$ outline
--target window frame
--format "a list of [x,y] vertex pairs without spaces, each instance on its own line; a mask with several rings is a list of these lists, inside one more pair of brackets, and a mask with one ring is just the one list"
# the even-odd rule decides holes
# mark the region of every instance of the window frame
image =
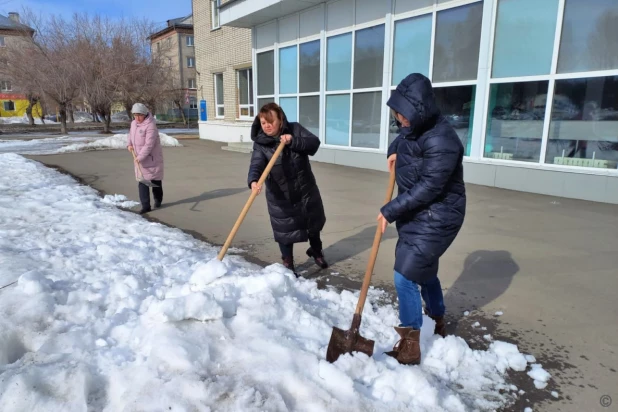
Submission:
[[211,6],[211,30],[217,30],[221,28],[220,23],[220,0],[210,0]]
[[9,92],[13,91],[12,86],[12,82],[8,80],[2,80],[4,81],[0,81],[0,91],[3,92]]
[[[255,105],[254,103],[255,99],[251,99],[251,95],[253,94],[253,70],[252,66],[247,68],[239,69],[236,70],[236,90],[237,100],[236,104],[237,108],[237,120],[253,120],[255,116]],[[241,72],[247,72],[247,78],[248,84],[247,88],[248,104],[240,104],[240,76]],[[249,115],[242,115],[242,110],[247,109]]]
[[193,56],[187,56],[186,58],[187,68],[195,68],[195,57]]
[[187,81],[187,88],[190,90],[197,90],[197,86],[196,79],[194,78],[188,78]]
[[[15,112],[16,110],[16,106],[14,101],[12,100],[5,100],[7,101],[3,101],[3,110],[6,112]],[[7,104],[8,104],[12,105],[12,109],[7,108]]]
[[187,47],[193,47],[195,46],[194,39],[194,35],[186,35],[185,38],[185,43]]
[[[225,119],[225,103],[224,105],[225,97],[225,86],[221,91],[223,99],[223,102],[219,102],[218,99],[217,76],[221,76],[221,84],[224,85],[224,79],[223,72],[219,72],[217,73],[213,73],[213,85],[215,108],[215,118],[220,119]],[[223,113],[221,116],[219,113],[219,109],[223,109]]]

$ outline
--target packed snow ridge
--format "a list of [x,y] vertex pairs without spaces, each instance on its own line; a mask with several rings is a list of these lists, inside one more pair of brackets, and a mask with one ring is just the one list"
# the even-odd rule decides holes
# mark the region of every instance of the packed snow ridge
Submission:
[[372,288],[363,316],[362,335],[377,342],[373,357],[345,355],[332,365],[324,359],[333,326],[348,329],[359,293],[318,288],[315,281],[299,279],[277,263],[263,269],[231,254],[221,262],[215,259],[216,249],[176,229],[143,220],[139,215],[121,210],[102,200],[92,188],[78,184],[74,179],[15,154],[0,154],[0,287],[16,281],[14,285],[0,290],[0,411],[159,411],[163,410],[228,411],[321,411],[396,410],[439,411],[494,410],[511,402],[521,391],[504,380],[508,370],[527,371],[539,387],[550,378],[538,363],[530,367],[527,358],[512,344],[494,340],[486,351],[472,350],[460,337],[432,335],[434,323],[427,317],[421,335],[423,357],[421,366],[403,366],[384,354],[396,340],[397,311],[391,306],[377,303],[384,292]]

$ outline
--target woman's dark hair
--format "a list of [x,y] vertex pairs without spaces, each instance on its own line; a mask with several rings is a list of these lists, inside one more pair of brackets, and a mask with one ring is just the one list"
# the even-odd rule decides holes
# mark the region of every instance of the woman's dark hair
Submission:
[[283,122],[283,111],[279,105],[273,102],[274,103],[269,103],[264,105],[260,110],[258,114],[259,117],[265,119],[269,123],[273,123],[274,120],[273,111],[281,123]]

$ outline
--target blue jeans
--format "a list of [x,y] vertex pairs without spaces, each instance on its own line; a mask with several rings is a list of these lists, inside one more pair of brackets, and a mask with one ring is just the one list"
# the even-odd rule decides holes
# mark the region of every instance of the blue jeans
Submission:
[[445,312],[444,300],[440,282],[437,276],[433,279],[420,285],[420,294],[419,291],[419,284],[407,279],[401,274],[396,271],[394,273],[394,280],[399,302],[400,322],[400,327],[411,327],[415,329],[420,329],[422,325],[422,306],[421,297],[425,303],[427,311],[433,316],[443,316]]

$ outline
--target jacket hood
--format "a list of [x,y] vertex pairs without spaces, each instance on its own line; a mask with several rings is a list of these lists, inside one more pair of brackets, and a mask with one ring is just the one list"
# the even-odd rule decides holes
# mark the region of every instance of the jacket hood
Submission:
[[435,97],[431,83],[429,79],[423,75],[418,73],[412,73],[402,80],[387,102],[389,107],[402,115],[410,121],[410,128],[403,128],[399,122],[396,122],[402,133],[409,135],[418,136],[435,125],[440,115],[440,111],[437,106],[435,101]]
[[255,118],[251,128],[251,140],[259,144],[268,146],[273,145],[278,143],[280,139],[280,135],[289,132],[289,124],[285,112],[282,111],[283,115],[281,131],[277,136],[269,136],[264,132],[262,128],[259,113]]
[[132,121],[135,122],[137,127],[144,127],[154,123],[155,121],[154,117],[153,116],[149,111],[143,122],[140,124],[135,120]]

